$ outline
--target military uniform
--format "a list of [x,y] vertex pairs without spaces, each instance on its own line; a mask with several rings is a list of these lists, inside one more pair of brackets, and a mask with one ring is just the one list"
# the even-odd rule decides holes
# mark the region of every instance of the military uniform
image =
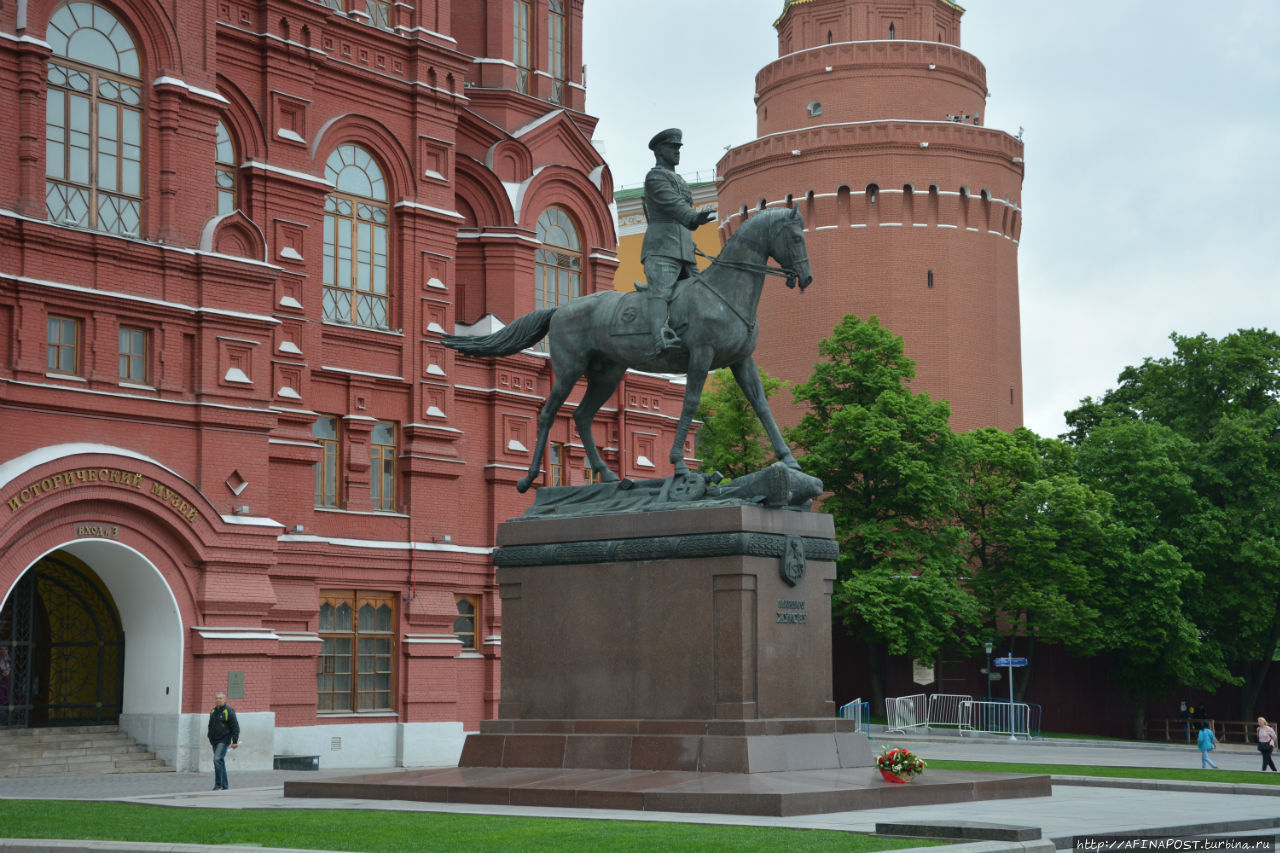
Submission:
[[650,291],[662,294],[668,301],[673,297],[675,281],[696,271],[696,265],[692,235],[695,213],[692,203],[692,193],[686,181],[677,173],[662,166],[654,166],[647,174],[645,182],[644,207],[647,219],[647,224],[642,245],[642,261]]
[[[697,269],[691,232],[700,224],[693,203],[691,190],[685,180],[672,169],[660,162],[647,173],[643,201],[647,224],[642,246],[642,262],[649,291],[649,307],[651,314],[651,328],[658,345],[657,355],[666,347],[676,345],[680,341],[666,324],[670,301],[674,298],[677,281],[693,275]],[[679,129],[667,129],[650,139],[649,148],[656,151],[659,145],[670,143],[681,145],[682,135]]]

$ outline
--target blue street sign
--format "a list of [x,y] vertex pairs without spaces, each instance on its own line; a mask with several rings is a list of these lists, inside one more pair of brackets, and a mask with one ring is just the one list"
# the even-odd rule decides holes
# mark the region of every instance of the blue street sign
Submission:
[[1028,665],[1028,659],[1021,657],[998,657],[993,660],[993,665],[1004,667],[1022,667]]

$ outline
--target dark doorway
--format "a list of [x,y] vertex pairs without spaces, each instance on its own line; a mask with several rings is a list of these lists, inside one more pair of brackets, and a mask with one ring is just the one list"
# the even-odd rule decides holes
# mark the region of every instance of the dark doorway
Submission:
[[55,552],[38,561],[18,582],[0,614],[0,727],[28,727],[117,723],[122,705],[124,637],[117,608],[106,587],[90,568],[66,552]]

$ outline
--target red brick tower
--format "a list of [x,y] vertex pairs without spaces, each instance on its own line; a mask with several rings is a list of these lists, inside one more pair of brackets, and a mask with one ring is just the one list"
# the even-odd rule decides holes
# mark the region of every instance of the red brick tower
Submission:
[[766,287],[757,360],[768,373],[796,382],[806,380],[817,357],[816,345],[845,314],[874,315],[905,340],[906,352],[917,361],[916,389],[950,401],[956,431],[991,425],[1010,430],[1022,423],[1017,247],[1021,226],[1022,142],[1008,133],[981,126],[987,94],[984,65],[959,47],[961,8],[946,0],[789,0],[777,22],[779,57],[756,75],[757,139],[729,151],[719,163],[721,230],[725,240],[749,214],[767,206],[798,205],[804,214],[815,283],[803,296]]

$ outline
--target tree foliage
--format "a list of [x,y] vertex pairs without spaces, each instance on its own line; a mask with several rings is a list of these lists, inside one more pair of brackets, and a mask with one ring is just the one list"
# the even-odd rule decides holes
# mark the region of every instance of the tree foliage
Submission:
[[[1229,678],[1244,683],[1242,715],[1249,718],[1280,641],[1280,464],[1280,336],[1266,330],[1243,330],[1219,339],[1173,335],[1174,354],[1123,370],[1118,387],[1068,413],[1071,440],[1080,446],[1084,470],[1118,496],[1118,512],[1133,529],[1145,561],[1136,562],[1133,575],[1175,593],[1179,606],[1163,605],[1149,618],[1169,620],[1171,631],[1163,646],[1165,674],[1192,686],[1209,686]],[[1174,610],[1182,611],[1189,625],[1177,620]]]
[[1061,644],[1076,654],[1094,654],[1102,647],[1104,633],[1093,594],[1124,535],[1111,520],[1109,496],[1086,485],[1069,469],[1069,460],[1057,441],[1043,439],[1022,427],[1010,433],[987,427],[957,437],[960,484],[955,516],[967,533],[962,548],[973,571],[972,588],[989,631]]
[[1244,684],[1242,715],[1248,719],[1280,642],[1280,335],[1249,329],[1221,338],[1173,336],[1174,353],[1122,371],[1116,388],[1066,414],[1071,432],[1062,439],[1044,439],[1027,430],[951,433],[947,404],[910,390],[915,368],[898,339],[872,319],[849,316],[820,345],[821,360],[793,396],[808,410],[789,436],[805,469],[822,478],[830,492],[821,508],[834,516],[841,547],[835,607],[861,640],[896,654],[928,659],[944,648],[973,651],[979,635],[1008,637],[1060,644],[1075,656],[1106,655],[1113,674],[1135,700],[1135,728],[1141,729],[1144,699],[1181,686],[1205,689],[1230,681]]
[[1077,450],[1078,467],[1084,479],[1113,495],[1112,517],[1129,532],[1125,548],[1095,594],[1106,632],[1104,641],[1113,675],[1135,700],[1134,735],[1143,731],[1142,710],[1145,698],[1183,686],[1208,689],[1230,677],[1214,647],[1203,643],[1200,630],[1187,605],[1202,585],[1202,576],[1183,556],[1186,535],[1194,531],[1201,504],[1188,471],[1196,456],[1192,443],[1160,424],[1131,420],[1106,420],[1096,425]]
[[[696,416],[704,422],[697,434],[697,453],[701,470],[718,472],[731,479],[763,469],[773,461],[773,449],[763,427],[745,395],[728,369],[720,369],[710,375]],[[788,385],[785,381],[768,375],[761,369],[760,376],[767,399]]]
[[948,405],[911,391],[907,384],[914,376],[914,362],[904,354],[902,340],[882,327],[875,316],[866,321],[848,314],[819,346],[821,358],[809,380],[794,390],[795,401],[807,404],[807,412],[789,435],[806,470],[822,479],[829,492],[821,507],[833,515],[841,544],[838,587],[834,594],[837,611],[872,643],[883,643],[891,653],[930,659],[957,635],[966,635],[976,620],[976,610],[965,584],[967,572],[957,544],[964,531],[953,523],[949,510],[956,497]]

